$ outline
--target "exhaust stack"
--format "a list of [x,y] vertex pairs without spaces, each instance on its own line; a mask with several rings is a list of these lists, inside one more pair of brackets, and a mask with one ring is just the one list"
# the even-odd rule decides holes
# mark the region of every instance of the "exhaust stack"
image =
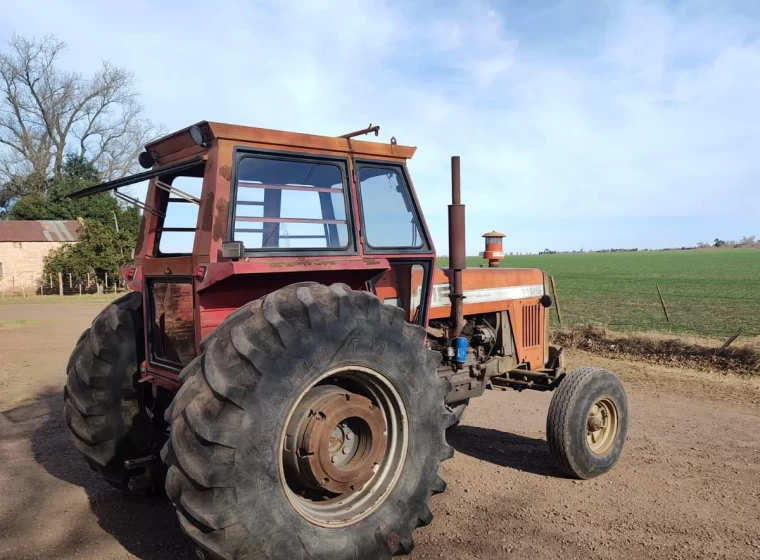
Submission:
[[452,182],[452,204],[448,205],[449,247],[449,265],[451,288],[449,296],[451,303],[451,319],[454,325],[453,331],[449,336],[455,338],[460,335],[464,326],[463,299],[463,288],[462,271],[466,266],[465,241],[465,208],[461,201],[460,174],[460,156],[452,156],[451,162]]

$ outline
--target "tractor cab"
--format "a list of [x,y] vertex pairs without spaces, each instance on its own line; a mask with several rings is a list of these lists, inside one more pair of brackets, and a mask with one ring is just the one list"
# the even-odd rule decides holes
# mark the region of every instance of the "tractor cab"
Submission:
[[[354,137],[379,130],[375,126],[340,137],[328,137],[207,122],[202,122],[147,144],[139,162],[151,170],[82,191],[78,197],[114,189],[116,196],[142,207],[144,214],[133,263],[121,271],[132,289],[146,293],[146,308],[153,310],[154,353],[151,362],[170,377],[195,356],[198,342],[215,329],[232,310],[274,290],[302,279],[324,283],[343,282],[356,289],[368,289],[384,295],[383,302],[404,308],[406,320],[426,326],[436,253],[405,164],[417,148],[399,145],[394,139],[388,144],[358,140]],[[148,180],[148,189],[144,204],[117,189]]]

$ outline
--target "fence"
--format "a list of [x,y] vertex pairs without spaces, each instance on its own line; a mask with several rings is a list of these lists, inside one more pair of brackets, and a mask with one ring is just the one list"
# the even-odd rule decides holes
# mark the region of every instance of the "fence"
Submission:
[[[585,324],[594,324],[621,331],[658,331],[716,337],[728,337],[740,331],[743,336],[760,336],[760,294],[755,283],[741,279],[723,280],[719,283],[691,282],[682,279],[662,278],[657,280],[622,278],[613,275],[587,276],[558,274],[551,277],[554,288],[554,303],[551,308],[551,321],[553,328]],[[123,292],[126,288],[121,278],[102,273],[83,275],[65,272],[58,275],[48,275],[44,278],[30,276],[7,279],[0,288],[3,297],[14,295],[23,297],[60,295],[67,296]]]
[[122,279],[106,273],[93,273],[82,275],[64,272],[56,274],[49,274],[43,276],[32,274],[15,275],[5,279],[0,289],[1,298],[16,296],[23,297],[42,296],[67,296],[93,294],[105,294],[124,292],[126,288]]
[[565,327],[583,324],[594,324],[622,331],[656,331],[689,334],[712,337],[724,337],[734,335],[738,330],[744,336],[760,336],[760,294],[745,280],[724,280],[719,284],[709,284],[664,278],[658,281],[636,279],[604,278],[567,275],[551,276],[550,290],[553,283],[555,303],[551,307],[553,327]]

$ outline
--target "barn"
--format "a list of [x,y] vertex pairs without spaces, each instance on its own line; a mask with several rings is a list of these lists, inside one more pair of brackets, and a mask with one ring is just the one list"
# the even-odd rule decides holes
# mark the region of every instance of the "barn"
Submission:
[[24,290],[34,290],[38,285],[43,273],[44,259],[50,251],[68,243],[78,242],[77,230],[80,222],[73,221],[0,221],[0,293],[18,293]]

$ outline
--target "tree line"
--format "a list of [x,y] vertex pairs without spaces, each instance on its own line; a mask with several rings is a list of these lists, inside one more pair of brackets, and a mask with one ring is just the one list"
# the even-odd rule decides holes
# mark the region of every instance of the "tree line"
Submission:
[[64,70],[59,62],[67,46],[53,36],[30,38],[14,35],[0,53],[0,220],[80,220],[79,243],[65,245],[50,254],[46,261],[45,274],[64,272],[85,276],[89,273],[117,276],[119,267],[131,260],[140,221],[140,210],[123,204],[110,193],[74,200],[67,198],[68,194],[99,182],[119,178],[138,170],[137,156],[145,144],[163,131],[146,118],[130,71],[105,62],[90,75]]

